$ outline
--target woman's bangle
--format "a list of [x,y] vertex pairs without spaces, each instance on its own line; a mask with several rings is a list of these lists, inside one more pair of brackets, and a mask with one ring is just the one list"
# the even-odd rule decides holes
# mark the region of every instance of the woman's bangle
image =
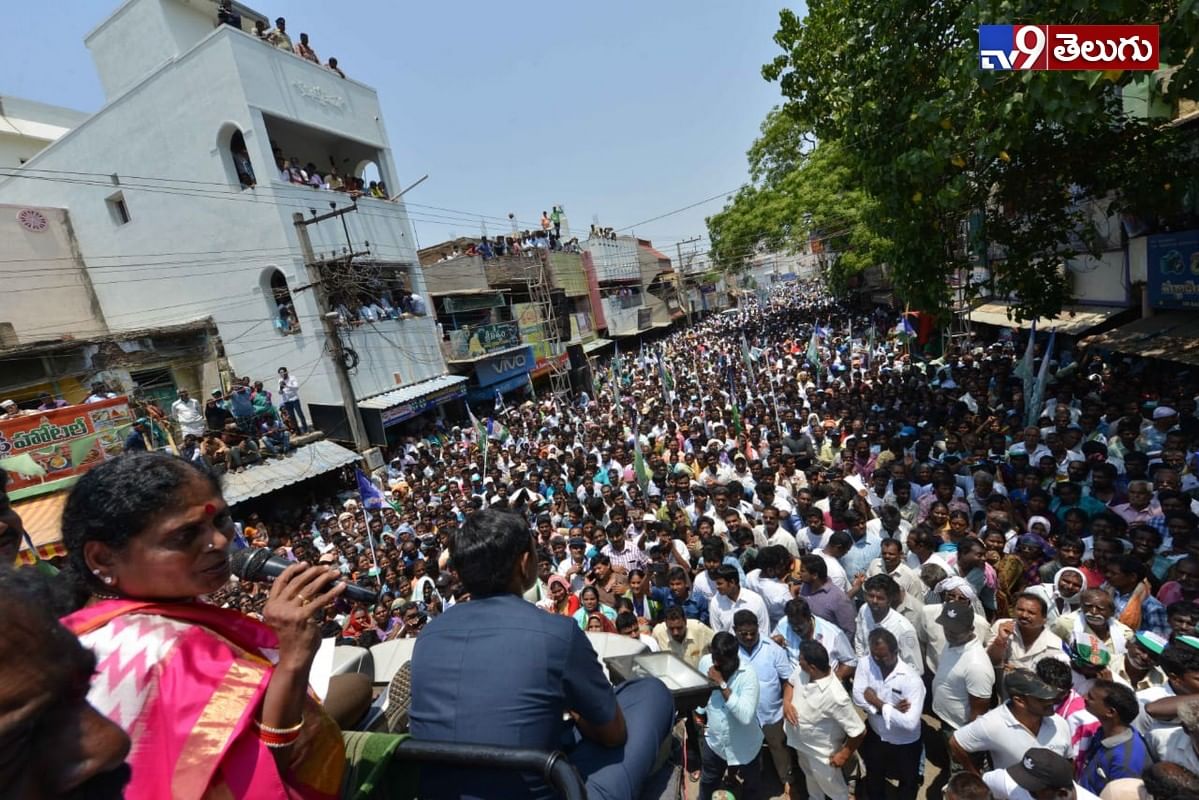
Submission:
[[254,722],[256,727],[264,733],[280,735],[287,735],[297,733],[302,729],[304,723],[304,719],[302,714],[300,721],[293,726],[285,728],[280,728],[268,726],[256,719]]
[[259,731],[259,739],[268,749],[282,749],[292,746],[300,737],[304,722],[302,716],[300,722],[290,728],[276,728],[264,725],[255,719],[255,724]]

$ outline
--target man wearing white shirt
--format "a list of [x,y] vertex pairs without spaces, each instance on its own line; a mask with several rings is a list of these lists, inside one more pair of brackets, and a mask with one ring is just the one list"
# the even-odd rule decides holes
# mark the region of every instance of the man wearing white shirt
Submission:
[[994,768],[1005,769],[1020,762],[1031,748],[1042,747],[1068,758],[1072,750],[1069,724],[1053,712],[1059,696],[1059,691],[1039,679],[1036,674],[1027,670],[1017,669],[1006,674],[1003,685],[1010,698],[1008,702],[988,712],[952,734],[948,746],[950,754],[965,770],[980,774],[970,755],[989,751]]
[[869,730],[860,752],[866,767],[865,796],[871,798],[886,797],[886,778],[893,773],[898,779],[897,797],[901,800],[915,800],[921,784],[920,769],[922,761],[921,718],[925,697],[923,679],[899,658],[899,645],[894,635],[886,628],[877,628],[868,635],[869,658],[863,659],[854,676],[853,701],[867,713]]
[[305,434],[309,432],[308,422],[304,414],[299,396],[299,383],[294,377],[290,376],[286,367],[281,367],[277,370],[279,378],[279,390],[281,405],[291,416],[301,434]]
[[865,602],[858,614],[854,641],[856,654],[860,660],[866,658],[869,653],[868,635],[873,630],[880,627],[889,630],[898,642],[900,658],[918,675],[923,675],[923,661],[915,628],[900,612],[894,610],[892,601],[899,601],[902,596],[902,591],[893,579],[883,574],[868,578],[864,586]]
[[765,540],[767,546],[783,546],[792,558],[797,558],[801,553],[795,537],[780,526],[780,512],[776,507],[768,506],[763,511],[763,523],[759,528],[755,528],[755,541],[759,535]]
[[1070,759],[1046,748],[1033,748],[1026,753],[1021,760],[1005,769],[994,769],[982,775],[983,782],[995,800],[1032,800],[1036,798],[1049,797],[1073,800],[1098,800],[1097,796],[1074,782],[1074,765]]
[[987,712],[995,682],[995,671],[990,659],[974,632],[974,610],[969,602],[943,603],[936,622],[943,628],[947,646],[940,655],[937,669],[932,681],[932,709],[947,729],[952,731],[963,727]]
[[740,576],[735,567],[723,563],[715,572],[715,587],[717,594],[710,600],[709,613],[711,626],[715,632],[733,632],[733,618],[736,612],[742,609],[747,609],[753,612],[758,619],[760,636],[764,639],[770,636],[769,617],[765,603],[760,595],[741,586]]
[[769,546],[758,552],[757,562],[758,568],[746,574],[746,586],[761,596],[766,606],[771,631],[783,617],[786,604],[793,598],[790,588],[779,580],[780,576],[788,576],[791,568],[791,559],[783,547]]
[[830,667],[838,679],[844,681],[853,676],[858,662],[857,656],[846,634],[832,622],[813,614],[806,600],[800,596],[789,601],[785,608],[785,616],[775,627],[772,638],[776,643],[785,648],[791,661],[796,664],[799,660],[802,643],[806,641],[816,641],[824,647],[829,657]]
[[794,671],[784,690],[783,704],[787,742],[795,751],[807,785],[809,797],[823,796],[833,800],[847,800],[849,792],[842,770],[864,739],[866,727],[854,709],[841,682],[831,671],[828,654],[818,641],[806,640],[801,645],[798,671]]
[[814,551],[818,555],[825,560],[828,567],[828,577],[831,582],[847,594],[851,594],[851,582],[843,565],[841,559],[847,553],[852,542],[851,536],[844,532],[830,533],[824,546]]
[[1036,663],[1043,658],[1054,658],[1068,663],[1069,659],[1063,651],[1061,638],[1047,628],[1046,621],[1048,605],[1042,596],[1029,593],[1023,593],[1016,596],[1013,611],[1013,619],[998,620],[992,625],[987,642],[988,653],[997,670],[1002,672],[1014,668],[1035,669]]
[[202,438],[206,429],[206,418],[198,400],[191,398],[187,389],[180,388],[178,392],[178,398],[171,406],[171,416],[179,425],[184,436],[191,435]]
[[914,599],[922,602],[928,591],[920,579],[918,572],[904,563],[902,545],[897,539],[884,539],[880,546],[880,557],[872,561],[866,572],[867,578],[880,574],[886,574],[893,578],[908,595]]

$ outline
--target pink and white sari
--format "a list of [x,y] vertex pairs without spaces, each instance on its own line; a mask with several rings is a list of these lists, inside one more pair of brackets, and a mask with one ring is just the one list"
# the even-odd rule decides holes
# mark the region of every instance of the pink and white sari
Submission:
[[282,775],[270,750],[260,740],[253,722],[258,715],[272,672],[277,639],[269,627],[240,613],[201,603],[155,603],[109,599],[64,617],[63,621],[95,655],[99,666],[87,700],[128,732],[134,745],[128,760],[133,772],[126,796],[140,800],[276,800],[330,800],[338,796],[346,756],[339,728],[313,701],[305,711],[305,725],[291,762],[299,766]]

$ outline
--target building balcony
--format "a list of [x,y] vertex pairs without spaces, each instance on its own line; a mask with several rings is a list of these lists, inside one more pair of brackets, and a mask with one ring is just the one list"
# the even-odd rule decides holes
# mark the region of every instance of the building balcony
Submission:
[[468,364],[509,352],[520,350],[524,345],[520,333],[519,323],[513,321],[463,327],[449,332],[449,338],[441,343],[442,354],[448,364]]

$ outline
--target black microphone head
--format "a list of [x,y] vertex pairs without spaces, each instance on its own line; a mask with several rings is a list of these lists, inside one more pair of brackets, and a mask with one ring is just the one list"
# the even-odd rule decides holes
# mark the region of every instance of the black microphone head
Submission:
[[262,580],[268,577],[263,570],[266,563],[272,555],[270,551],[264,548],[243,548],[232,555],[230,561],[232,573],[240,579],[253,581]]

